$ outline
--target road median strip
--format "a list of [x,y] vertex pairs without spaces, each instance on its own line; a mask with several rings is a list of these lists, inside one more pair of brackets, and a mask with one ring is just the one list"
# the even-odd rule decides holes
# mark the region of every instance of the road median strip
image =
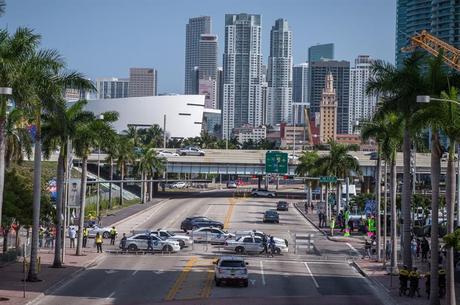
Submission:
[[171,288],[167,295],[166,294],[165,300],[168,301],[172,300],[176,297],[177,293],[195,264],[197,263],[198,259],[197,257],[191,257],[183,268],[181,273],[174,284]]
[[237,199],[233,198],[230,198],[229,201],[230,204],[227,210],[224,222],[224,229],[229,229],[229,225],[232,217],[234,207],[237,202]]

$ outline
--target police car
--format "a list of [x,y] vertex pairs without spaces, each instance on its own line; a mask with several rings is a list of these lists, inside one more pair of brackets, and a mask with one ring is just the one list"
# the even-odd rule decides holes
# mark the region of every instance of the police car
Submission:
[[[178,241],[170,240],[164,240],[154,235],[140,234],[136,234],[127,238],[125,247],[130,251],[136,251],[141,250],[146,251],[148,248],[148,241],[150,237],[152,240],[152,245],[153,251],[170,252],[178,252],[181,248]],[[120,242],[120,248],[122,248],[122,244]]]

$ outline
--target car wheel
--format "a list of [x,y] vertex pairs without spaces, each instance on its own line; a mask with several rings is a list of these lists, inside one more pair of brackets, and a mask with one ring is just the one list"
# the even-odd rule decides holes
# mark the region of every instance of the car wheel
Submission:
[[200,156],[205,156],[205,154],[204,153],[200,153]]
[[102,238],[108,239],[110,237],[110,233],[106,231],[107,232],[103,232],[102,236],[104,237]]
[[238,246],[240,247],[236,247],[235,252],[239,254],[245,253],[244,252],[244,247]]
[[278,220],[274,222],[278,223],[276,224],[279,224],[279,220]]
[[275,254],[280,255],[281,253],[281,249],[280,248],[276,248],[275,250]]
[[215,283],[217,287],[221,286],[221,280],[220,280],[216,278],[215,279]]
[[195,230],[199,228],[198,226],[194,225],[192,228],[192,230]]
[[178,240],[179,244],[179,245],[181,248],[185,247],[185,242],[182,240]]
[[274,196],[270,194],[271,195],[268,195],[269,198],[273,198]]
[[128,250],[131,251],[137,251],[138,249],[138,248],[135,244],[131,244],[128,246]]
[[245,287],[248,287],[248,280],[245,280],[243,283],[244,288]]
[[253,194],[253,197],[258,197],[258,194]]
[[162,250],[164,252],[169,253],[173,252],[173,250],[172,246],[168,245],[165,245]]
[[181,154],[180,152],[180,156],[186,156],[186,153],[182,152]]

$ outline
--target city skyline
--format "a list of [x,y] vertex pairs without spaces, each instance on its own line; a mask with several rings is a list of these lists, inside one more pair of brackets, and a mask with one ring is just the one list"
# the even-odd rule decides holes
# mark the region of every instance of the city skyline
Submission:
[[[307,60],[308,47],[318,44],[333,42],[335,46],[335,58],[351,61],[362,53],[394,63],[395,19],[395,5],[394,1],[382,3],[378,1],[355,1],[351,4],[336,0],[322,1],[285,1],[281,4],[274,2],[267,6],[264,1],[256,0],[246,2],[238,0],[227,6],[207,0],[201,0],[192,2],[175,0],[164,3],[140,1],[135,5],[114,1],[117,5],[110,6],[104,5],[104,1],[97,2],[84,0],[74,3],[65,3],[54,0],[44,1],[53,5],[16,0],[7,2],[6,13],[0,20],[3,26],[13,29],[19,26],[27,26],[32,28],[43,36],[43,47],[57,48],[69,62],[69,68],[80,71],[92,79],[99,77],[127,77],[128,67],[155,67],[160,74],[158,86],[160,93],[168,92],[183,93],[184,85],[185,26],[189,18],[209,15],[212,20],[212,33],[219,37],[219,46],[218,65],[222,66],[222,54],[224,39],[224,16],[228,13],[241,13],[260,14],[262,18],[262,46],[263,64],[268,63],[270,30],[276,19],[283,18],[288,21],[293,32],[293,63],[298,64]],[[328,10],[331,22],[325,25],[316,12]],[[105,34],[101,36],[99,29],[103,24]],[[167,21],[169,26],[161,25]],[[57,26],[63,22],[65,27]],[[355,19],[356,13],[361,18]],[[305,14],[299,15],[300,10]]]

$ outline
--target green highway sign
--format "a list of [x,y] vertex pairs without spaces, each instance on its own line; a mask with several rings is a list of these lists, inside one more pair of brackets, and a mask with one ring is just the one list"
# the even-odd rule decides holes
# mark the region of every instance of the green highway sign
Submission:
[[333,176],[321,176],[320,179],[320,183],[337,183],[337,177]]
[[267,151],[266,156],[265,169],[266,173],[273,173],[284,174],[288,173],[288,154],[286,153],[281,152],[277,151]]

